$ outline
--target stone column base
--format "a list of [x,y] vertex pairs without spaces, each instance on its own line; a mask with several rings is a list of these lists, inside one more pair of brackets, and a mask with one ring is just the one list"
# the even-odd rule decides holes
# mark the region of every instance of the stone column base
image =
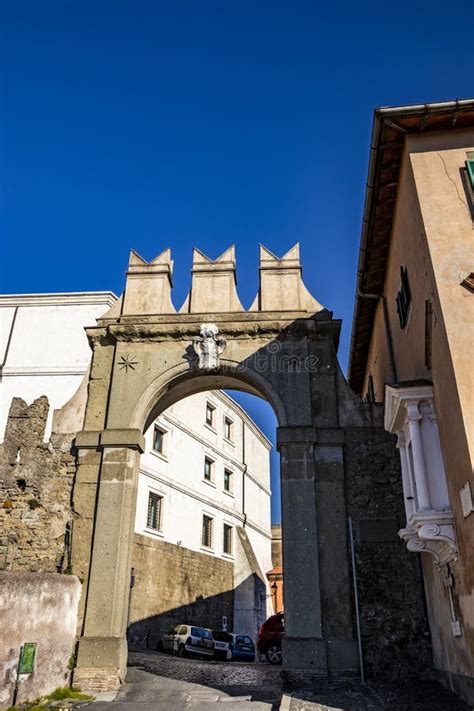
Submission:
[[77,664],[73,674],[73,684],[84,691],[111,691],[119,689],[125,678],[128,652],[126,638],[125,637],[83,637],[79,639]]
[[114,668],[102,668],[90,667],[88,668],[75,668],[73,675],[73,685],[84,692],[114,691],[119,689],[125,678],[126,669]]
[[305,671],[310,672],[315,675],[323,676],[327,676],[327,665],[326,640],[306,637],[287,636],[283,638],[282,642],[283,658],[283,669],[285,673]]
[[330,676],[353,677],[359,673],[360,666],[357,642],[352,639],[322,639],[295,637],[284,637],[283,642],[283,666],[282,675],[285,683],[291,686],[298,685],[311,686],[312,681]]

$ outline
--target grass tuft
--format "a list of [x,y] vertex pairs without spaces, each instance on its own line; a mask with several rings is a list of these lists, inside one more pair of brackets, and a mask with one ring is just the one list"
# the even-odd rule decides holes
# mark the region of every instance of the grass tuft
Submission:
[[77,700],[86,701],[92,700],[93,697],[83,693],[79,689],[72,687],[59,687],[50,694],[45,696],[44,699],[49,700],[56,700],[73,699]]
[[78,689],[73,687],[59,687],[51,693],[45,696],[38,698],[33,701],[22,702],[16,706],[10,706],[6,711],[47,711],[50,707],[47,702],[66,700],[89,701],[94,700],[94,697],[83,693]]

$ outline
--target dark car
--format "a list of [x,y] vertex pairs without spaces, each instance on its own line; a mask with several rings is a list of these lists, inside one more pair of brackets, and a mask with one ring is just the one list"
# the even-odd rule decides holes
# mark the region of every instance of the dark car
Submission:
[[230,644],[232,640],[231,634],[224,631],[212,630],[214,641],[214,657],[218,659],[225,659],[229,661],[232,659],[232,654],[230,648]]
[[271,664],[281,664],[282,660],[282,647],[281,642],[284,635],[284,613],[278,613],[269,617],[260,628],[257,643],[258,652],[266,657],[267,661]]
[[213,630],[214,644],[214,654],[215,658],[225,659],[229,661],[235,659],[243,661],[255,661],[255,646],[252,640],[249,636],[221,631]]

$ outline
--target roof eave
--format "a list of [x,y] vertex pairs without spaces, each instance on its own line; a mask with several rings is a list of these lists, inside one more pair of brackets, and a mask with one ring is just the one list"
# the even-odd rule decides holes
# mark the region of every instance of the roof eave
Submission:
[[[357,272],[357,276],[349,358],[348,381],[356,392],[361,392],[363,384],[358,373],[354,373],[354,365],[358,343],[357,328],[359,321],[362,300],[367,297],[381,296],[383,293],[364,295],[363,280],[367,272],[367,248],[368,238],[374,206],[374,190],[376,179],[382,129],[386,126],[398,132],[400,136],[400,142],[404,144],[406,134],[412,132],[402,125],[396,124],[396,118],[402,119],[421,117],[420,125],[427,121],[429,116],[440,114],[447,114],[453,116],[452,124],[448,127],[455,128],[458,114],[468,112],[474,112],[474,98],[444,102],[377,108],[374,112],[364,206]],[[422,131],[424,126],[416,130]]]

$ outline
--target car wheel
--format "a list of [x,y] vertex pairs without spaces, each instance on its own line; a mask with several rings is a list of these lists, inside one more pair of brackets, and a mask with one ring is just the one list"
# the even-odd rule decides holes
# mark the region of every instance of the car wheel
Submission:
[[231,650],[227,650],[226,655],[226,657],[225,657],[227,661],[231,661],[232,659],[232,654]]
[[186,656],[186,651],[185,646],[184,644],[180,644],[178,650],[178,656],[182,658],[185,658]]
[[282,660],[282,652],[281,645],[275,643],[269,646],[266,651],[266,658],[269,663],[274,665],[281,664]]
[[164,652],[164,648],[162,640],[161,639],[158,641],[157,650],[160,652]]

